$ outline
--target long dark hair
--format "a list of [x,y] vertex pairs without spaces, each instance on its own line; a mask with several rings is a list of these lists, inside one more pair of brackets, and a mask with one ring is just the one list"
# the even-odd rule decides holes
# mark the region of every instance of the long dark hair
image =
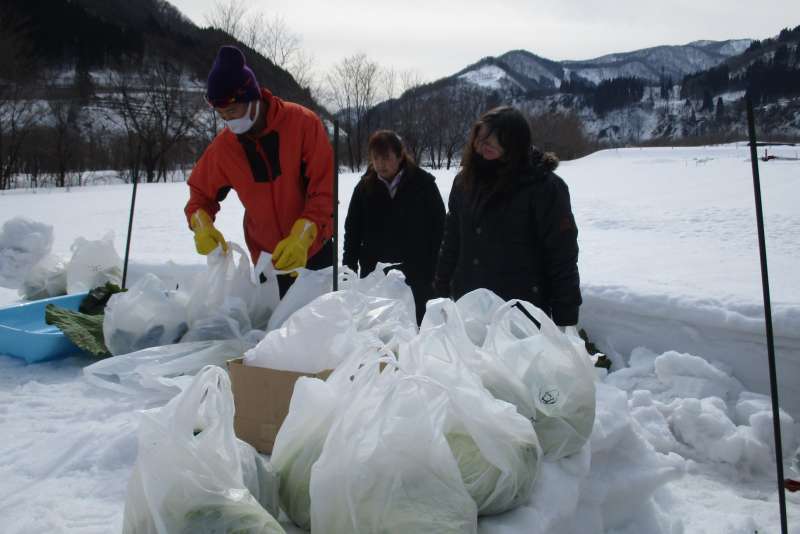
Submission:
[[[500,190],[507,188],[514,178],[531,167],[532,141],[530,126],[525,116],[515,108],[508,106],[500,106],[485,112],[473,125],[467,142],[464,147],[462,155],[462,178],[466,187],[471,188],[481,179],[491,179],[493,188]],[[480,163],[481,156],[473,149],[481,128],[484,124],[488,135],[495,134],[503,150],[503,154],[494,173],[495,176],[481,176]]]
[[[415,166],[414,160],[408,152],[398,134],[392,130],[382,129],[372,133],[368,141],[368,150],[367,152],[370,157],[373,153],[384,157],[391,153],[401,159],[400,170],[407,169]],[[377,175],[371,161],[363,178],[366,180],[373,178],[377,179]]]

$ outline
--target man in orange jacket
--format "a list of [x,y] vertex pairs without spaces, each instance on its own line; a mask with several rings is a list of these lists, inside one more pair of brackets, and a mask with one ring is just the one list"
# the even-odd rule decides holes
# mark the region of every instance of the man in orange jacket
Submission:
[[[233,188],[245,208],[244,223],[245,239],[255,265],[262,251],[271,253],[274,266],[281,271],[303,267],[318,269],[332,265],[333,201],[332,197],[333,153],[326,131],[318,116],[303,106],[282,100],[259,86],[241,51],[234,46],[222,46],[219,51],[208,77],[206,98],[226,125],[207,148],[194,168],[188,181],[190,197],[184,211],[194,232],[197,252],[206,255],[219,246],[227,253],[227,244],[213,222],[221,202]],[[278,277],[282,296],[288,288],[292,278]]]

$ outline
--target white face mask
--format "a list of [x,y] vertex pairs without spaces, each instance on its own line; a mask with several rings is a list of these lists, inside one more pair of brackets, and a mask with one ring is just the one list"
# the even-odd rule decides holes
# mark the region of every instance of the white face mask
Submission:
[[259,114],[259,107],[260,101],[256,100],[256,110],[251,120],[250,116],[251,114],[252,100],[249,104],[247,110],[243,116],[237,119],[228,120],[224,121],[225,125],[235,134],[239,135],[247,132],[250,130],[257,119]]

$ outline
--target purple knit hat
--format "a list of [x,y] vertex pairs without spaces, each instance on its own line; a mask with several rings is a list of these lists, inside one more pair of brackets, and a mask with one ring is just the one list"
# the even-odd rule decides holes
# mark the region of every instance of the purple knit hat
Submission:
[[245,58],[241,50],[234,46],[221,46],[208,76],[206,99],[213,107],[224,107],[237,102],[247,102],[260,99],[261,93],[253,71],[246,65]]

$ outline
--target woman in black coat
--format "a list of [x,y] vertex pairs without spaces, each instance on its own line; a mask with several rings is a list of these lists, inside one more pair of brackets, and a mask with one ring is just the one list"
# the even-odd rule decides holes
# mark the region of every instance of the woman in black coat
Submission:
[[532,147],[529,123],[520,112],[510,107],[500,107],[487,112],[474,124],[462,158],[462,168],[453,185],[449,199],[449,207],[435,281],[437,294],[456,299],[475,288],[488,288],[503,298],[527,300],[548,313],[559,326],[576,325],[581,301],[578,261],[577,229],[571,209],[569,191],[564,181],[553,172],[559,163],[553,154],[543,154]]
[[375,269],[377,262],[397,263],[413,293],[416,306],[417,321],[421,323],[427,300],[433,297],[433,278],[444,225],[445,212],[443,200],[432,175],[416,166],[396,133],[389,130],[379,130],[370,136],[368,148],[370,165],[353,192],[345,222],[344,249],[343,263],[364,277]]

